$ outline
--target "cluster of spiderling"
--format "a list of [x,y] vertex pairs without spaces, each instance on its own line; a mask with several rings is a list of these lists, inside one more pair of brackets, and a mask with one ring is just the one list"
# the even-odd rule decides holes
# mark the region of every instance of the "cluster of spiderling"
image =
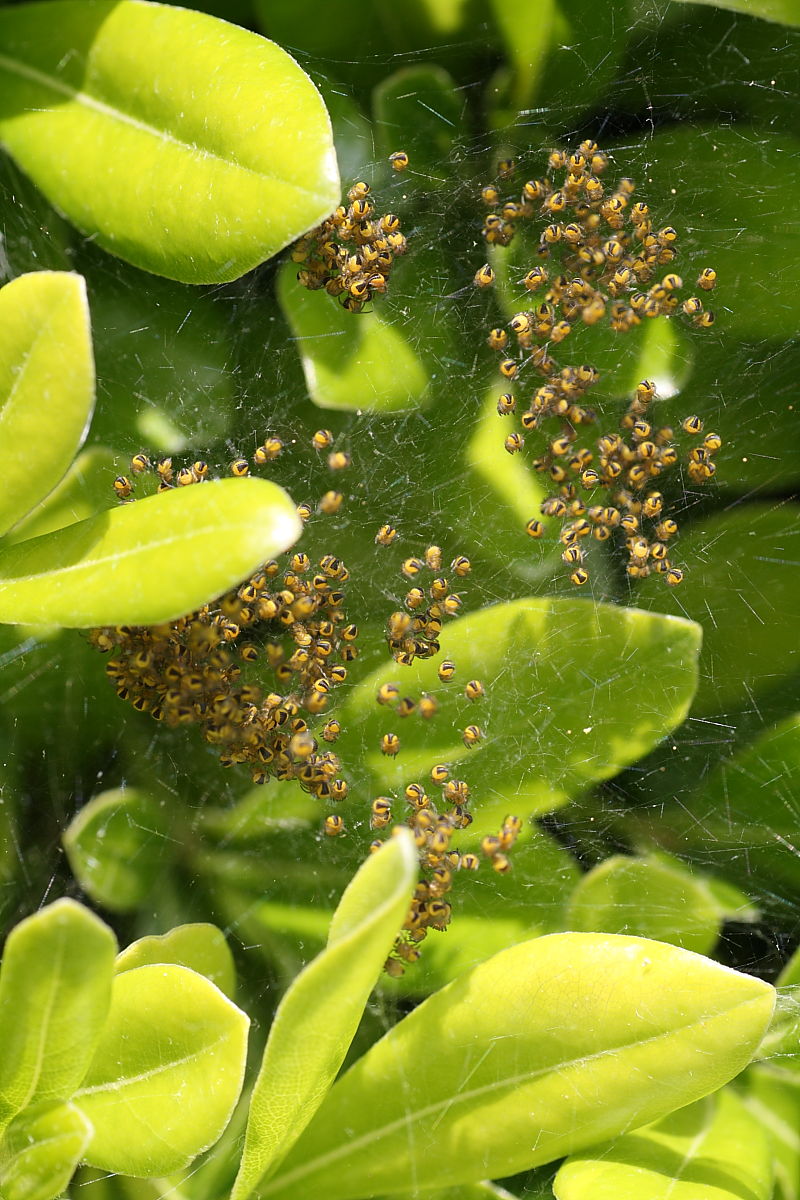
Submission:
[[[438,763],[430,769],[430,783],[408,782],[399,801],[383,794],[372,801],[370,823],[373,830],[398,829],[397,821],[411,829],[418,849],[421,875],[401,931],[384,968],[395,978],[420,956],[419,945],[431,930],[444,931],[452,918],[448,896],[458,871],[476,871],[480,865],[480,855],[459,850],[453,841],[472,824],[470,788],[466,780],[451,777],[450,764]],[[450,590],[448,580],[442,576],[443,556],[440,546],[431,545],[418,557],[406,558],[401,567],[402,576],[415,584],[405,596],[405,610],[390,614],[386,637],[392,658],[401,666],[411,664],[417,658],[431,658],[440,652],[439,635],[444,617],[460,611],[463,598]],[[405,719],[416,713],[427,721],[436,715],[439,706],[435,695],[404,696],[400,682],[387,682],[378,687],[375,703],[393,712],[396,718]],[[508,816],[497,836],[485,837],[480,850],[499,874],[509,871],[512,864],[508,854],[521,829],[521,819]],[[393,757],[401,752],[401,736],[395,731],[383,733],[379,746],[383,754]],[[480,724],[470,723],[463,729],[461,737],[468,750],[477,747],[484,737]],[[456,663],[444,657],[436,669],[440,684],[447,686],[456,677]],[[486,694],[483,682],[471,678],[464,686],[464,696],[471,702],[481,702]],[[451,562],[451,572],[462,580],[471,574],[471,562],[459,554]],[[380,527],[375,539],[379,545],[391,546],[397,531],[389,524]],[[418,582],[426,570],[433,576],[426,591]],[[380,838],[370,844],[374,852],[383,844]],[[403,816],[397,813],[398,802],[403,808]],[[440,794],[438,798],[430,794],[436,788]]]
[[[90,640],[99,650],[113,654],[106,667],[120,697],[169,726],[198,725],[206,741],[218,748],[221,765],[247,764],[256,783],[293,779],[321,800],[342,801],[349,791],[337,756],[318,742],[307,721],[325,712],[333,689],[347,679],[347,664],[357,657],[357,627],[346,620],[344,587],[350,575],[345,565],[331,553],[322,556],[315,568],[305,553],[296,552],[279,561],[268,561],[239,587],[185,617],[153,627],[121,626],[91,630]],[[200,483],[209,476],[206,462],[176,468],[170,459],[161,459],[153,466],[160,490]],[[270,438],[252,456],[256,464],[276,458],[283,448],[279,438]],[[132,500],[133,485],[127,476],[117,476],[112,486],[123,502]],[[333,744],[341,731],[337,720],[328,720],[321,729],[321,743]],[[336,511],[342,499],[340,493],[326,493],[319,502],[320,511]],[[271,672],[274,691],[251,678],[263,662]],[[142,475],[152,467],[143,453],[131,460],[131,475]],[[329,448],[333,440],[329,430],[319,430],[311,441],[316,450]],[[229,470],[239,478],[249,473],[248,459],[235,459]],[[329,463],[333,470],[346,465],[342,452],[332,452]],[[303,520],[314,511],[309,504],[297,506]]]
[[[541,503],[542,516],[561,519],[562,560],[570,570],[571,583],[582,587],[588,580],[582,541],[590,536],[602,542],[616,534],[622,536],[628,553],[627,574],[638,580],[656,571],[673,587],[682,582],[684,572],[669,559],[668,543],[679,532],[676,521],[665,514],[663,493],[651,487],[660,475],[679,461],[674,431],[670,426],[654,427],[648,421],[649,407],[655,396],[655,384],[647,379],[640,382],[616,432],[604,433],[596,442],[594,452],[586,446],[577,445],[580,425],[596,421],[596,414],[579,403],[572,385],[579,383],[581,389],[592,385],[598,374],[591,367],[567,368],[535,392],[530,409],[521,415],[524,429],[539,429],[545,417],[555,418],[561,423],[557,435],[546,442],[544,455],[532,461],[534,469],[545,474],[558,488]],[[723,443],[717,433],[709,433],[687,453],[687,471],[693,483],[701,484],[715,475],[714,455]],[[544,522],[534,517],[526,524],[527,535],[538,540],[545,534]],[[682,433],[701,434],[703,421],[692,415],[682,422]],[[506,448],[514,453],[522,444],[522,436],[513,433],[506,440]],[[499,412],[514,411],[505,395],[498,401]],[[598,492],[605,492],[604,503],[592,503]]]
[[[402,573],[408,581],[416,580],[426,568],[435,575],[427,592],[416,583],[407,593],[404,599],[405,611],[397,610],[390,615],[387,627],[387,640],[392,657],[401,665],[409,665],[417,658],[430,658],[440,651],[439,635],[445,618],[456,616],[462,607],[462,596],[451,590],[449,581],[439,573],[443,564],[441,547],[433,545],[426,550],[424,558],[410,557],[403,562]],[[451,564],[451,571],[462,579],[470,574],[471,564],[465,556],[459,554]],[[377,544],[388,545],[394,540],[395,532],[391,526],[383,525],[376,536]]]
[[[144,453],[133,455],[131,462],[131,475],[135,477],[153,472],[158,480],[157,490],[161,492],[205,482],[209,475],[209,465],[201,459],[187,465],[176,467],[171,457],[163,457],[152,463]],[[320,429],[315,432],[311,440],[312,447],[317,451],[330,450],[326,463],[331,471],[342,471],[351,465],[351,456],[347,451],[331,449],[335,438],[329,429]],[[261,467],[276,460],[283,452],[285,445],[281,437],[268,436],[252,455],[252,464]],[[340,510],[344,498],[342,493],[330,488],[317,501],[316,511],[333,516]],[[128,502],[134,500],[135,484],[129,475],[119,475],[113,482],[114,491],[119,501]],[[250,475],[251,461],[240,456],[230,463],[229,470],[234,477],[242,478]],[[311,504],[304,502],[297,506],[298,514],[305,524],[315,511]]]
[[[576,587],[589,581],[582,540],[590,535],[602,542],[619,530],[628,552],[627,574],[642,579],[654,569],[672,586],[681,583],[684,573],[670,562],[667,543],[678,530],[674,520],[664,517],[662,492],[650,489],[659,475],[679,461],[671,427],[654,427],[648,417],[656,386],[646,379],[638,387],[616,430],[602,434],[593,447],[580,444],[580,427],[598,423],[598,413],[586,403],[587,392],[599,382],[599,372],[592,365],[558,367],[549,348],[563,341],[579,321],[590,326],[607,317],[616,332],[630,331],[645,318],[669,317],[680,310],[702,329],[712,326],[714,318],[696,295],[680,303],[681,277],[671,272],[652,283],[659,268],[674,260],[677,233],[670,225],[655,231],[646,203],[631,203],[635,182],[624,178],[610,194],[599,180],[609,162],[594,142],[586,141],[572,154],[556,150],[550,155],[547,176],[524,183],[520,200],[503,200],[495,184],[484,187],[481,198],[491,210],[484,220],[483,235],[488,244],[509,245],[520,219],[561,216],[542,231],[537,252],[544,260],[559,255],[558,273],[537,264],[521,280],[529,292],[542,294],[536,307],[514,314],[509,324],[519,351],[517,358],[509,356],[509,333],[499,326],[488,333],[487,344],[501,355],[500,372],[508,380],[516,380],[526,359],[544,380],[519,415],[522,432],[512,431],[503,443],[510,455],[522,451],[526,433],[545,433],[545,445],[531,465],[549,477],[557,489],[542,502],[541,515],[566,521],[561,530],[562,558]],[[693,484],[702,484],[715,476],[714,454],[721,446],[719,435],[711,433],[687,452],[687,473]],[[498,397],[497,412],[506,417],[523,408],[510,391]],[[696,281],[701,290],[710,291],[716,284],[716,271],[706,266]],[[487,263],[474,276],[477,287],[493,284],[495,274]],[[539,538],[546,532],[543,522],[534,518],[526,526],[529,536]],[[695,416],[683,422],[683,432],[700,433],[703,423]],[[512,179],[515,165],[510,160],[499,164],[499,179]],[[565,169],[564,181],[557,185],[550,176]],[[641,524],[646,518],[653,522],[648,537]]]
[[[370,198],[370,185],[360,180],[348,190],[349,206],[340,205],[331,216],[297,242],[291,252],[292,260],[301,266],[297,276],[299,283],[310,290],[323,290],[338,299],[346,310],[358,314],[375,295],[385,293],[396,256],[406,253],[407,245],[399,217],[393,213],[377,214]],[[408,156],[401,150],[389,157],[394,170],[404,170],[408,163]]]

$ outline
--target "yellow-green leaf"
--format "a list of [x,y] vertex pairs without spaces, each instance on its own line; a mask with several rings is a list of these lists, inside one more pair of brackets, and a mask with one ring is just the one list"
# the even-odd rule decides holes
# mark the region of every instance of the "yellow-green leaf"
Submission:
[[17,925],[7,939],[0,972],[0,1120],[5,1121],[33,1103],[68,1098],[83,1079],[108,1012],[116,942],[112,933],[99,919],[73,900],[59,900]]
[[[554,809],[593,782],[608,778],[641,756],[684,719],[694,693],[701,631],[695,623],[577,599],[528,598],[490,606],[444,626],[440,639],[442,657],[454,660],[457,672],[451,682],[441,685],[437,673],[440,658],[416,661],[409,667],[390,663],[375,670],[355,687],[342,707],[343,745],[351,761],[366,763],[368,786],[401,787],[415,777],[423,778],[438,761],[469,770],[469,783],[481,797],[481,822],[502,819],[510,809],[523,815]],[[406,695],[435,694],[439,707],[436,722],[399,721],[391,707],[375,704],[380,685],[397,680]],[[394,759],[381,754],[381,736],[389,731],[399,734],[401,751]],[[464,698],[464,685],[473,678],[483,683],[486,696],[476,704]],[[466,749],[462,731],[472,722],[484,731],[478,747]]]
[[428,999],[399,1023],[338,1081],[280,1169],[259,1195],[284,1200],[302,1195],[324,1195],[327,1200],[354,1200],[418,1187],[427,1188],[514,1174],[619,1135],[711,1094],[747,1065],[771,1017],[775,989],[761,981],[664,943],[611,935],[554,934],[506,950]]
[[300,522],[294,506],[284,490],[269,482],[252,478],[222,480],[154,495],[0,551],[0,622],[86,627],[113,624],[152,624],[181,616],[237,584],[264,561],[288,548],[300,533]]
[[560,1169],[553,1184],[556,1200],[659,1200],[769,1200],[772,1193],[772,1159],[767,1139],[757,1120],[730,1089],[709,1097],[593,1151],[570,1158]]
[[289,261],[281,270],[278,281],[278,297],[296,343],[310,397],[321,408],[354,411],[394,412],[419,408],[428,398],[429,378],[425,366],[405,336],[400,321],[390,322],[376,304],[373,311],[355,315],[346,311],[324,291],[309,292],[296,281],[297,266]]
[[152,964],[115,975],[111,1008],[98,1048],[75,1101],[94,1129],[85,1158],[90,1164],[111,1171],[138,1176],[165,1174],[180,1170],[217,1140],[228,1122],[239,1095],[243,1079],[249,1019],[207,979],[184,966]]
[[411,835],[405,831],[366,861],[347,888],[332,918],[326,949],[297,977],[278,1008],[253,1093],[241,1166],[231,1197],[240,1200],[263,1193],[263,1185],[313,1117],[341,1066],[369,996],[406,913],[416,877],[417,855]]
[[116,961],[116,972],[119,973],[155,963],[170,963],[187,967],[206,977],[229,998],[233,998],[236,986],[235,967],[232,954],[224,935],[216,926],[206,923],[192,923],[178,926],[163,935],[149,935],[135,941],[119,954]]
[[189,283],[211,283],[234,279],[272,255],[324,218],[339,201],[339,180],[327,111],[312,81],[283,49],[255,34],[202,13],[140,0],[49,0],[45,3],[16,5],[0,13],[0,137],[17,162],[71,221],[105,249],[147,270]]
[[52,1200],[61,1195],[82,1157],[91,1136],[91,1126],[75,1106],[68,1103],[48,1103],[26,1110],[7,1129],[0,1144],[0,1192],[5,1200]]
[[0,492],[0,535],[33,509],[55,486],[67,470],[86,433],[94,405],[94,369],[89,318],[84,279],[73,273],[44,271],[20,276],[0,289],[0,475],[4,483]]

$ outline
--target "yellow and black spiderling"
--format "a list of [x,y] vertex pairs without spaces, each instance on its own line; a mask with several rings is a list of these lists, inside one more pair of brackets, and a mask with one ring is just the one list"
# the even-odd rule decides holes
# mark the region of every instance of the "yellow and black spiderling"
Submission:
[[[497,368],[505,378],[523,379],[529,369],[537,377],[527,397],[503,395],[496,405],[499,416],[516,415],[523,432],[506,432],[503,445],[511,455],[533,449],[532,468],[549,478],[554,491],[541,504],[542,517],[569,522],[562,528],[563,558],[574,586],[583,587],[589,579],[576,541],[590,532],[593,540],[621,542],[620,515],[641,514],[647,521],[663,521],[663,498],[651,489],[656,479],[679,462],[680,454],[672,428],[656,424],[649,413],[657,392],[652,379],[639,383],[617,429],[603,429],[604,418],[589,398],[601,376],[592,364],[559,366],[551,352],[583,327],[606,321],[613,332],[626,334],[648,320],[685,316],[698,331],[712,327],[714,319],[697,296],[681,300],[685,277],[670,266],[678,253],[679,233],[672,225],[657,225],[647,203],[633,198],[638,185],[626,176],[613,185],[604,181],[610,160],[588,139],[574,149],[553,149],[542,176],[525,182],[518,198],[507,191],[509,175],[498,167],[497,181],[487,185],[493,202],[484,211],[482,231],[486,243],[506,245],[517,236],[530,239],[534,255],[548,264],[531,265],[518,281],[531,295],[530,307],[511,316],[507,330],[497,325],[488,332],[487,345],[501,355]],[[694,486],[714,479],[716,442],[690,451],[685,475]],[[642,578],[649,570],[648,551],[643,558],[629,552],[629,577]],[[717,283],[714,267],[704,267],[697,279],[697,287],[708,292]],[[534,539],[543,536],[546,524],[532,517],[525,530]],[[688,418],[683,433],[702,433],[700,418]],[[576,526],[590,504],[597,515],[584,527]],[[478,269],[477,284],[488,280],[491,261]],[[601,426],[592,438],[585,435],[586,426]],[[668,582],[674,577],[661,569]]]
[[[295,242],[290,257],[299,267],[297,279],[302,286],[313,291],[323,290],[337,299],[346,311],[357,315],[377,296],[385,294],[396,258],[406,253],[407,245],[399,217],[393,213],[378,214],[369,184],[358,180],[347,192],[347,204],[342,204],[324,222]],[[403,171],[408,165],[408,154],[398,150],[389,159],[394,171]]]

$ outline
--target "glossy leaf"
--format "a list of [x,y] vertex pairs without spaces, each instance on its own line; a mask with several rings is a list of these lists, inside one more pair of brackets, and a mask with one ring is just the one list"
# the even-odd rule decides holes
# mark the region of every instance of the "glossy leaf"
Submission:
[[69,271],[73,266],[71,254],[74,231],[46,200],[33,183],[26,177],[9,156],[0,150],[0,201],[3,211],[3,254],[0,258],[0,274],[10,279],[32,271]]
[[[370,786],[404,786],[411,777],[425,776],[435,762],[469,765],[469,783],[481,797],[480,828],[506,816],[512,795],[514,811],[522,815],[555,809],[592,782],[608,778],[644,754],[685,717],[695,689],[700,627],[691,623],[613,606],[568,599],[523,599],[488,607],[446,625],[440,637],[442,656],[456,662],[457,674],[445,687],[438,681],[438,658],[415,662],[411,667],[383,666],[355,686],[342,709],[342,746],[358,746],[348,753],[353,762],[363,758],[371,775]],[[391,680],[400,680],[405,694],[435,693],[440,708],[435,722],[398,722],[391,709],[374,702],[378,687]],[[395,760],[379,752],[383,733],[397,731],[402,749]],[[466,725],[477,721],[485,738],[477,748],[468,751],[461,736]],[[464,684],[473,677],[483,682],[487,696],[476,704],[464,699]]]
[[[797,423],[795,384],[800,366],[800,346],[794,341],[736,342],[727,337],[706,345],[694,357],[693,369],[674,397],[658,403],[659,420],[677,429],[688,414],[702,413],[706,431],[715,431],[722,437],[722,449],[716,456],[717,477],[726,494],[734,493],[752,498],[761,488],[768,492],[793,490],[800,486],[800,443],[796,437]],[[800,37],[795,35],[800,55]]]
[[7,1129],[0,1145],[0,1191],[5,1200],[52,1200],[62,1194],[83,1155],[91,1136],[91,1126],[77,1108],[67,1102],[37,1106],[20,1115]]
[[546,0],[521,12],[512,0],[491,0],[491,12],[502,36],[507,56],[510,62],[510,78],[507,84],[509,106],[521,109],[529,105],[535,94],[544,61],[557,32],[563,32],[563,17],[555,0]]
[[294,337],[301,360],[309,394],[314,403],[321,408],[352,411],[393,412],[417,409],[428,400],[429,378],[424,365],[404,335],[401,323],[390,323],[376,305],[372,311],[355,315],[347,312],[324,291],[309,291],[296,282],[297,266],[289,261],[281,270],[278,280],[278,298]]
[[91,1165],[110,1171],[145,1176],[170,1173],[181,1169],[216,1141],[230,1118],[243,1081],[249,1019],[204,977],[180,965],[147,965],[115,975],[111,1008],[97,1051],[75,1100],[93,1127],[93,1136],[85,1157]]
[[794,568],[800,523],[800,511],[793,503],[752,503],[713,515],[696,524],[676,541],[673,560],[685,570],[684,582],[674,590],[663,587],[660,578],[650,578],[635,591],[635,601],[643,607],[682,614],[702,623],[704,639],[700,663],[700,684],[692,712],[693,718],[734,711],[741,706],[752,707],[753,699],[780,687],[788,677],[800,671],[800,650],[793,635],[797,604],[797,591]]
[[82,1080],[99,1039],[109,1007],[115,945],[113,934],[99,919],[73,900],[59,900],[18,924],[7,939],[0,972],[0,1119],[4,1123],[33,1103],[69,1097]]
[[503,445],[502,424],[497,412],[497,399],[504,389],[496,384],[487,394],[467,446],[465,458],[473,473],[472,500],[474,507],[469,521],[465,523],[464,536],[485,545],[526,581],[534,582],[552,573],[554,563],[561,567],[555,529],[552,536],[539,542],[530,540],[523,532],[528,520],[540,517],[540,505],[548,494],[541,482],[541,476],[529,469],[522,456],[509,457]]
[[145,793],[134,789],[111,789],[96,796],[82,808],[64,833],[62,839],[72,871],[83,888],[95,902],[114,911],[127,911],[140,905],[152,890],[163,868],[165,860],[175,849],[167,834],[168,824],[162,805]]
[[790,338],[797,326],[800,301],[791,293],[771,303],[759,303],[757,297],[769,294],[794,252],[793,240],[765,189],[751,186],[765,155],[787,161],[787,169],[793,172],[800,143],[793,131],[764,126],[763,135],[754,140],[743,123],[701,125],[696,120],[673,123],[658,130],[653,138],[633,145],[628,138],[614,156],[625,163],[624,173],[647,183],[639,188],[651,211],[678,230],[676,266],[689,289],[693,287],[700,269],[711,264],[718,272],[717,289],[704,299],[717,316],[717,325],[711,330],[694,330],[688,322],[682,322],[701,356],[706,345],[737,337],[749,340]]
[[268,481],[253,479],[223,480],[155,495],[0,551],[0,622],[49,623],[80,627],[114,624],[151,624],[184,615],[239,582],[261,563],[289,547],[300,533],[300,521],[286,492]]
[[772,1164],[768,1141],[758,1122],[731,1090],[723,1090],[717,1097],[711,1096],[607,1145],[571,1158],[560,1168],[553,1185],[557,1200],[643,1200],[770,1200],[772,1193]]
[[117,506],[117,499],[109,482],[128,468],[128,463],[110,450],[100,447],[90,447],[79,454],[61,481],[45,499],[30,512],[8,535],[8,545],[48,533],[93,516],[99,512]]
[[235,279],[288,244],[328,214],[339,200],[339,182],[328,117],[318,91],[297,64],[276,44],[209,16],[174,7],[131,0],[54,0],[46,4],[22,4],[0,14],[0,137],[17,162],[62,212],[102,247],[142,268],[188,283],[212,283]]
[[408,154],[410,161],[409,171],[422,174],[427,178],[440,173],[465,119],[464,98],[447,71],[430,63],[419,63],[396,71],[381,81],[372,92],[376,134],[382,158],[402,147]]
[[[0,289],[0,473],[4,481],[0,497],[0,535],[33,509],[61,479],[86,435],[94,404],[94,369],[88,308],[83,278],[73,273],[44,271],[21,276]],[[35,467],[31,460],[32,446],[36,446]]]
[[428,999],[395,1027],[336,1083],[309,1127],[262,1195],[283,1198],[312,1193],[340,1200],[512,1174],[574,1152],[661,1117],[716,1090],[746,1066],[771,1016],[775,991],[768,985],[666,944],[610,935],[556,934],[508,949]]
[[390,840],[380,852],[370,856],[348,886],[331,921],[327,947],[296,980],[282,1000],[273,1023],[258,1078],[253,1091],[241,1165],[231,1200],[241,1200],[263,1192],[263,1185],[313,1117],[340,1068],[370,994],[407,911],[417,872],[417,854],[411,835],[407,833]]
[[682,0],[686,2],[707,5],[762,18],[768,21],[795,26],[800,26],[800,13],[795,0]]
[[[798,823],[797,781],[800,777],[800,715],[795,715],[768,729],[728,760],[724,760],[678,804],[672,803],[661,809],[656,820],[644,812],[641,825],[663,848],[690,855],[752,892],[756,885],[765,890],[765,898],[785,893],[794,901],[800,888],[800,865],[795,848]],[[796,982],[790,976],[780,982]]]
[[86,276],[92,313],[98,401],[92,426],[92,440],[165,454],[178,454],[190,447],[206,447],[231,433],[234,405],[233,339],[240,325],[231,323],[230,300],[222,301],[217,291],[187,292],[182,284],[148,275],[119,260],[112,260],[94,245],[83,245],[75,259]]
[[794,1078],[787,1072],[779,1072],[767,1067],[754,1066],[745,1073],[744,1080],[748,1088],[742,1095],[742,1099],[768,1137],[772,1149],[776,1189],[776,1200],[797,1200],[800,1195],[800,1079]]
[[728,915],[752,917],[753,911],[744,896],[740,894],[738,913],[722,906],[709,883],[701,873],[691,871],[675,860],[652,856],[638,858],[613,855],[584,876],[572,895],[567,917],[567,927],[575,930],[633,934],[664,941],[698,953],[709,954],[717,941],[722,920]]
[[224,935],[216,926],[205,923],[194,923],[179,926],[162,935],[149,935],[135,941],[119,954],[116,961],[116,973],[120,973],[151,964],[174,964],[186,967],[204,976],[229,998],[233,998],[236,988],[235,967],[232,954]]

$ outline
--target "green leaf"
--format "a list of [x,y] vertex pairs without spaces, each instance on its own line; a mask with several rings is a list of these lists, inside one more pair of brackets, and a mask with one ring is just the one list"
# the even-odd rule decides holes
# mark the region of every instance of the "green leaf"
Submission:
[[765,20],[792,26],[800,26],[800,11],[795,0],[682,0],[682,2],[696,3],[706,5],[761,18]]
[[79,454],[61,481],[45,499],[24,518],[8,535],[7,542],[12,544],[48,533],[93,516],[99,512],[117,506],[117,500],[110,482],[129,465],[110,450],[102,447],[90,447]]
[[652,577],[635,590],[635,601],[643,607],[678,613],[702,623],[704,640],[700,664],[700,682],[692,713],[693,718],[734,711],[741,706],[752,709],[753,699],[781,686],[790,674],[800,672],[800,649],[794,636],[797,605],[793,547],[800,529],[800,510],[784,501],[773,504],[754,502],[705,518],[677,539],[671,560],[686,570],[683,584],[674,590],[665,588],[660,578]]
[[774,1065],[788,1068],[793,1070],[800,1061],[800,987],[796,985],[777,985],[776,1007],[770,1027],[759,1048],[757,1059],[764,1061],[769,1061]]
[[495,384],[487,394],[466,448],[465,458],[475,481],[472,490],[473,512],[463,531],[464,535],[493,552],[503,563],[511,566],[520,577],[532,583],[553,573],[554,562],[561,566],[559,555],[562,549],[555,536],[536,542],[521,534],[528,521],[540,517],[540,506],[548,494],[541,481],[541,475],[530,470],[521,455],[509,456],[504,448],[503,425],[497,413],[497,399],[504,389]]
[[[567,918],[567,927],[575,930],[633,934],[664,941],[701,954],[709,954],[718,939],[721,923],[726,915],[706,878],[675,861],[653,856],[638,858],[614,855],[585,875],[573,893]],[[747,899],[742,895],[740,904],[748,913]]]
[[[489,1181],[482,1181],[452,1188],[446,1187],[442,1189],[428,1190],[424,1191],[424,1200],[517,1200],[515,1196],[504,1188]],[[419,1200],[421,1192],[414,1190],[399,1194],[395,1193],[395,1200]],[[552,1197],[548,1188],[548,1198]]]
[[276,1177],[259,1194],[283,1198],[319,1194],[330,1200],[371,1196],[416,1187],[428,1188],[515,1173],[574,1152],[661,1117],[716,1090],[747,1065],[771,1016],[775,991],[765,983],[666,944],[610,935],[556,934],[508,949],[428,999],[397,1025],[336,1083]]
[[262,1193],[263,1186],[314,1115],[339,1070],[362,1015],[367,1000],[405,916],[416,878],[417,854],[411,835],[403,832],[365,862],[347,888],[333,916],[326,949],[297,978],[277,1010],[252,1098],[242,1161],[231,1199],[240,1200]]
[[[800,947],[798,947],[780,973],[775,985],[781,987],[788,986],[800,986]],[[796,746],[798,757],[800,757],[800,729],[798,725],[800,718],[793,718],[791,721],[784,723],[784,727],[792,730],[795,736],[792,740]]]
[[[527,829],[513,851],[513,870],[501,878],[486,864],[481,872],[466,879],[450,896],[454,917],[445,934],[432,933],[424,943],[421,959],[397,979],[383,974],[378,987],[383,995],[425,996],[501,950],[533,936],[567,928],[564,918],[566,902],[581,873],[573,857],[549,836],[535,827]],[[324,946],[331,915],[331,896],[341,888],[333,871],[317,859],[312,879],[305,864],[317,851],[319,814],[310,825],[309,841],[301,844],[289,825],[273,839],[250,847],[247,855],[222,855],[216,851],[203,858],[203,869],[212,871],[214,899],[241,942],[254,946],[287,987],[297,973]],[[340,843],[336,846],[338,874],[346,873],[348,859]],[[235,878],[242,891],[219,883]],[[260,874],[247,866],[255,860],[263,868]],[[297,865],[287,876],[287,859]]]
[[151,892],[163,868],[167,856],[174,853],[174,847],[167,838],[168,823],[162,805],[148,795],[134,788],[111,789],[96,796],[81,809],[61,838],[73,873],[83,888],[95,902],[114,911],[125,912],[140,905]]
[[99,919],[73,900],[59,900],[18,924],[7,938],[0,974],[0,1121],[4,1122],[36,1102],[69,1097],[82,1080],[99,1039],[108,1010],[116,945],[113,934]]
[[105,1170],[138,1176],[168,1174],[183,1168],[218,1139],[230,1117],[242,1087],[249,1019],[204,977],[182,966],[153,964],[125,971],[114,978],[111,1010],[93,1061],[75,1100],[95,1130],[85,1158],[89,1164]]
[[193,610],[245,578],[257,565],[289,547],[301,532],[294,505],[284,491],[268,481],[250,478],[222,480],[154,495],[0,551],[0,621],[85,627],[114,624],[153,624],[177,617]]
[[[455,680],[444,686],[437,680],[438,659],[418,660],[408,668],[391,663],[372,672],[354,688],[342,707],[342,746],[349,762],[364,761],[371,775],[368,786],[397,787],[426,774],[436,762],[469,767],[469,783],[481,797],[480,830],[504,817],[511,806],[520,816],[553,810],[594,781],[607,779],[643,755],[684,718],[695,690],[700,628],[692,623],[580,599],[520,599],[485,608],[445,626],[440,639],[442,655],[457,663]],[[391,709],[375,703],[378,687],[399,679],[405,695],[435,694],[440,709],[430,729],[423,721],[398,723]],[[396,759],[384,757],[379,750],[383,733],[397,731],[402,747]],[[484,741],[471,751],[465,747],[461,731],[473,721],[484,730]],[[474,704],[464,698],[464,684],[473,677],[484,683],[486,698]],[[531,719],[546,706],[547,720]],[[520,745],[526,750],[520,764]]]
[[558,1171],[553,1188],[557,1200],[666,1200],[770,1200],[772,1193],[772,1162],[767,1138],[753,1116],[729,1089],[668,1115],[662,1120],[589,1153],[570,1158]]
[[86,435],[94,404],[94,368],[87,300],[83,278],[73,273],[44,271],[21,276],[0,289],[0,473],[4,481],[0,496],[0,535],[33,509],[61,479]]
[[767,1067],[753,1066],[742,1077],[748,1089],[742,1095],[743,1102],[758,1121],[768,1137],[772,1149],[776,1186],[776,1200],[798,1200],[800,1193],[800,1080],[794,1079],[785,1072],[779,1072]]
[[356,315],[346,312],[339,303],[323,291],[309,291],[297,283],[297,266],[288,261],[279,273],[277,288],[279,302],[289,324],[300,356],[310,398],[320,408],[351,411],[396,412],[417,409],[428,400],[429,379],[427,370],[397,324],[387,322],[376,303],[373,311]]
[[236,278],[271,256],[324,218],[339,201],[339,181],[328,116],[315,86],[291,58],[274,43],[212,17],[171,6],[130,0],[54,0],[45,4],[24,4],[0,13],[0,137],[17,162],[69,219],[103,248],[140,267],[188,283],[215,283]]
[[[688,795],[682,795],[679,804],[670,804],[660,810],[657,821],[645,815],[643,823],[655,839],[666,848],[688,854],[752,892],[755,885],[765,889],[765,901],[782,891],[795,903],[800,884],[800,864],[796,850],[798,819],[796,796],[797,782],[800,777],[800,715],[795,715],[768,729],[728,760],[724,760]],[[789,967],[781,984],[800,982]]]
[[[675,268],[691,289],[701,268],[711,264],[718,272],[717,290],[707,296],[701,292],[707,307],[717,314],[717,325],[712,331],[696,330],[687,324],[686,331],[701,356],[705,346],[737,337],[747,340],[792,338],[800,318],[800,300],[792,293],[779,302],[759,303],[759,297],[770,293],[774,281],[794,252],[793,238],[763,189],[751,187],[765,155],[786,161],[788,186],[797,186],[800,143],[793,130],[764,127],[756,141],[747,132],[746,123],[700,125],[694,120],[670,124],[635,146],[628,138],[616,153],[616,161],[625,161],[624,173],[645,182],[636,191],[663,223],[667,221],[679,232]],[[742,270],[745,243],[748,267]],[[692,36],[687,28],[682,37]]]
[[6,1130],[0,1148],[0,1190],[4,1200],[52,1200],[61,1195],[82,1157],[91,1136],[91,1126],[75,1106],[68,1103],[41,1105],[23,1112]]
[[236,977],[233,957],[224,935],[216,926],[205,923],[194,923],[179,926],[162,935],[149,935],[135,941],[119,954],[116,961],[116,972],[120,973],[151,964],[177,964],[188,968],[209,979],[219,990],[232,999],[236,989]]
[[230,301],[210,291],[187,294],[185,285],[147,275],[122,262],[111,260],[94,246],[83,246],[75,259],[86,275],[93,321],[98,401],[92,427],[92,440],[168,454],[180,453],[190,447],[206,447],[230,434],[234,411],[233,335],[240,331],[240,321],[231,322]]
[[491,0],[490,6],[493,17],[501,32],[506,52],[511,65],[510,79],[507,85],[506,103],[511,107],[520,109],[529,105],[536,92],[542,66],[558,30],[563,21],[556,0],[542,0],[539,4],[520,10],[513,0]]
[[419,172],[428,178],[431,171],[441,172],[464,121],[464,98],[447,71],[430,63],[420,63],[396,71],[378,83],[372,94],[376,136],[381,156],[385,158],[400,147],[409,154],[411,172]]
[[3,212],[3,241],[4,261],[0,263],[0,275],[11,279],[27,272],[44,270],[69,271],[72,266],[71,256],[73,231],[66,221],[50,206],[37,188],[19,169],[8,155],[0,151],[0,202]]
[[[734,342],[728,337],[707,345],[697,354],[689,377],[672,398],[658,401],[659,423],[679,428],[683,418],[692,413],[702,414],[706,431],[715,431],[722,437],[722,449],[716,457],[717,477],[725,492],[752,497],[760,490],[789,492],[800,487],[800,444],[796,438],[797,420],[794,386],[800,370],[800,347],[795,340],[764,342]],[[649,329],[665,323],[649,322]],[[798,58],[800,63],[800,41],[798,37]]]

